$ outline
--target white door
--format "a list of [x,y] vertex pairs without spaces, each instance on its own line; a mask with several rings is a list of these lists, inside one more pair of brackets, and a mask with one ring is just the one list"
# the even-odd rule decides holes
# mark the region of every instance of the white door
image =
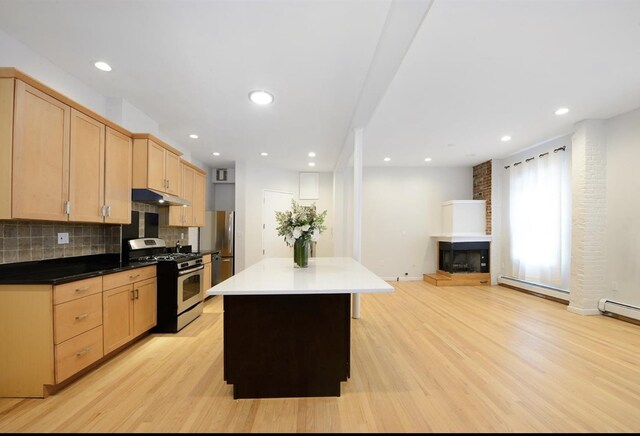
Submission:
[[262,243],[263,251],[263,257],[291,257],[293,248],[288,246],[284,240],[284,236],[278,236],[277,229],[277,222],[275,216],[275,211],[286,211],[291,209],[291,202],[293,198],[293,193],[264,190],[263,205],[263,234]]

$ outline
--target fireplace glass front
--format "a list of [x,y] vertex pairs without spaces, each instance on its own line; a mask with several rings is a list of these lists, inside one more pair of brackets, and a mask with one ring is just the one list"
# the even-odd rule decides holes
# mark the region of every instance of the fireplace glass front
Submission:
[[439,241],[439,270],[451,273],[486,273],[490,272],[489,265],[489,242],[451,242]]

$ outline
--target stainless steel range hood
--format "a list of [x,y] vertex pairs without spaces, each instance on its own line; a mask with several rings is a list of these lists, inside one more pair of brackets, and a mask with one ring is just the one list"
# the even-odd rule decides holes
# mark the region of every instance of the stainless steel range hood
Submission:
[[189,206],[193,205],[190,201],[168,194],[149,189],[132,189],[132,201],[151,204],[158,206],[169,206],[174,205]]

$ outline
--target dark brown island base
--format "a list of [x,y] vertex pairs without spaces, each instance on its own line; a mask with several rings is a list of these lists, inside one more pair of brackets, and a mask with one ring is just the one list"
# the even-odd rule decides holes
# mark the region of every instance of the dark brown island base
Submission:
[[347,381],[350,376],[350,349],[351,297],[354,292],[393,292],[393,287],[350,258],[332,258],[310,258],[309,268],[294,268],[292,258],[267,258],[208,290],[207,295],[223,295],[224,301],[223,339],[224,343],[224,380],[233,386],[234,399],[259,398],[307,397],[341,396],[340,383]]

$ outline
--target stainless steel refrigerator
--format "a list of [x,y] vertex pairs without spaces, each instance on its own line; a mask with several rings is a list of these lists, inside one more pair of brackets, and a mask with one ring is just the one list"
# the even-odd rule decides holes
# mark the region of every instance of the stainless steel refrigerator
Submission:
[[235,240],[234,221],[235,217],[233,211],[215,211],[212,218],[213,235],[213,250],[220,252],[221,263],[219,280],[223,281],[234,274],[234,244]]

